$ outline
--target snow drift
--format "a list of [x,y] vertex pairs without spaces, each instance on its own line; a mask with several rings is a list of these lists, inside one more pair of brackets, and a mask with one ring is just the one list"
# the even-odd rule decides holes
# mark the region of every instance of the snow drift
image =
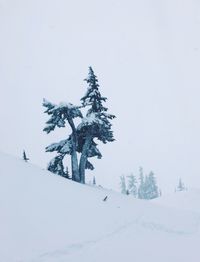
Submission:
[[[198,208],[200,200],[199,191],[187,192],[187,196],[183,194],[174,194],[173,199],[179,199],[180,207],[167,205],[167,199],[149,202],[134,199],[117,193],[110,190],[78,184],[55,175],[23,161],[0,153],[0,261],[7,262],[46,262],[113,261],[117,262],[125,259],[139,261],[162,261],[167,262],[190,261],[194,262],[199,260],[198,244],[200,239],[199,228],[200,216]],[[188,203],[193,202],[193,207],[189,210],[181,205],[181,199],[187,198]],[[108,195],[107,201],[102,200]]]

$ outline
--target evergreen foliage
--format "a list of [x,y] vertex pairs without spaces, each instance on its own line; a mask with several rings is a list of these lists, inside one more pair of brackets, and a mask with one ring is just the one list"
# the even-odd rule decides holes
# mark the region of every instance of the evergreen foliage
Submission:
[[[47,134],[55,130],[56,127],[60,128],[65,127],[67,123],[71,128],[71,133],[66,139],[56,143],[54,143],[46,147],[46,152],[57,152],[58,155],[50,162],[48,169],[54,173],[62,172],[62,167],[61,163],[66,155],[71,155],[72,179],[78,182],[85,183],[85,170],[89,169],[93,171],[94,167],[88,158],[96,157],[100,159],[102,155],[97,146],[95,139],[105,143],[114,141],[113,132],[111,129],[112,125],[110,122],[115,116],[107,113],[108,109],[103,104],[107,99],[101,95],[97,78],[94,73],[93,69],[89,66],[89,71],[88,78],[84,80],[88,83],[88,88],[85,96],[81,98],[82,106],[75,106],[70,103],[61,103],[56,105],[44,99],[43,106],[46,108],[45,113],[49,115],[50,117],[46,124],[45,128],[43,129]],[[85,108],[86,106],[88,109],[85,117],[82,116],[81,108]],[[74,119],[78,118],[82,121],[75,127]],[[80,153],[80,160],[78,164],[78,153]]]
[[180,178],[178,183],[178,187],[177,185],[176,191],[183,191],[187,190],[181,178]]
[[154,172],[153,174],[152,170],[148,176],[147,175],[145,179],[144,190],[145,188],[144,193],[144,199],[153,199],[159,197],[159,193],[155,177]]
[[[66,154],[70,154],[71,156],[72,176],[72,180],[80,182],[80,178],[78,169],[77,146],[77,135],[76,128],[74,122],[74,118],[82,118],[82,114],[78,106],[74,106],[73,104],[69,103],[60,103],[58,106],[44,99],[43,101],[43,105],[46,109],[45,113],[47,113],[50,117],[46,123],[46,127],[43,129],[47,134],[54,130],[56,127],[60,128],[65,127],[68,122],[72,132],[66,140],[62,140],[58,143],[52,144],[46,148],[46,152],[52,152],[56,151],[58,154],[54,161],[61,167],[60,161],[61,162]],[[49,168],[53,171],[55,168],[55,166],[51,167],[52,163],[50,161],[50,166]],[[63,171],[58,171],[61,172]]]
[[161,190],[159,190],[157,184],[155,176],[153,172],[151,171],[149,174],[149,175],[144,176],[143,170],[140,166],[139,171],[139,177],[138,182],[134,175],[131,175],[127,176],[128,180],[128,188],[126,185],[126,181],[124,176],[121,176],[120,179],[120,185],[121,193],[125,194],[129,194],[135,197],[135,198],[144,199],[148,200],[156,198],[160,196],[161,196]]
[[28,162],[29,158],[27,158],[25,150],[23,152],[23,160],[26,162]]
[[121,193],[123,194],[127,194],[126,184],[125,177],[126,176],[120,176],[120,183]]
[[144,178],[143,169],[141,166],[139,169],[139,179],[138,194],[138,198],[140,199],[144,199],[145,197],[144,198],[145,187]]
[[128,188],[129,194],[135,197],[137,197],[137,181],[136,177],[132,174],[128,176]]
[[78,106],[74,106],[73,104],[69,103],[61,103],[58,105],[56,105],[44,99],[43,102],[43,106],[46,107],[46,111],[43,113],[47,113],[50,117],[50,118],[46,123],[46,127],[42,130],[44,131],[48,134],[49,133],[55,129],[55,127],[61,128],[66,126],[66,121],[68,121],[71,127],[73,126],[72,120],[77,117],[82,117],[81,111],[80,111]]
[[113,132],[111,129],[112,125],[109,121],[116,117],[115,116],[107,113],[108,109],[102,105],[107,99],[107,98],[101,96],[99,89],[99,86],[98,81],[91,67],[89,67],[89,74],[87,79],[86,80],[89,86],[85,96],[81,98],[82,104],[85,107],[89,107],[85,118],[82,119],[82,123],[78,126],[78,130],[80,133],[80,137],[82,137],[82,145],[84,144],[86,137],[90,135],[92,139],[96,138],[104,143],[110,142],[114,142]]
[[81,154],[79,169],[80,178],[82,183],[85,183],[85,170],[88,165],[88,158],[96,156],[100,159],[102,156],[94,140],[97,139],[104,143],[110,142],[114,142],[113,132],[111,129],[112,125],[109,121],[116,117],[115,116],[107,113],[108,109],[103,106],[103,101],[104,102],[108,99],[102,96],[99,90],[99,86],[97,78],[94,74],[93,68],[89,67],[89,71],[88,78],[84,80],[87,82],[88,86],[87,92],[86,92],[85,96],[81,98],[83,108],[84,107],[88,107],[86,115],[82,120],[82,122],[78,125],[77,130],[79,151]]
[[66,167],[66,171],[64,173],[64,177],[68,179],[71,179],[70,176],[68,167]]
[[93,185],[96,185],[96,179],[94,175],[93,180]]
[[50,161],[50,163],[48,165],[47,169],[51,172],[53,173],[69,179],[69,177],[68,168],[66,171],[64,170],[63,159],[63,155],[59,155],[55,157]]

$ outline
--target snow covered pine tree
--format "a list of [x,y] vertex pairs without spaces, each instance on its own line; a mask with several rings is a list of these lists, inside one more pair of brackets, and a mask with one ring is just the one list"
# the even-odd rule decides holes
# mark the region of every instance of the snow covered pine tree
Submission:
[[[58,143],[51,144],[50,146],[46,147],[46,152],[56,152],[59,154],[50,163],[48,169],[55,173],[62,172],[62,162],[66,154],[71,155],[72,176],[72,180],[83,183],[85,183],[85,169],[89,169],[93,170],[94,166],[88,161],[88,158],[95,157],[101,158],[102,156],[94,140],[97,139],[104,143],[110,142],[114,141],[113,134],[111,127],[112,125],[109,120],[112,120],[115,116],[107,113],[108,109],[104,107],[102,103],[108,99],[100,95],[98,81],[91,67],[89,67],[89,74],[87,79],[85,79],[89,86],[85,96],[81,99],[82,103],[82,106],[75,106],[70,103],[63,103],[56,105],[46,100],[43,101],[43,106],[47,108],[45,112],[50,115],[50,119],[46,122],[47,126],[43,129],[47,134],[54,130],[57,127],[65,127],[67,121],[70,126],[72,131],[72,132],[66,140],[63,140]],[[84,108],[89,106],[89,108],[85,117],[83,117],[80,108]],[[74,118],[77,118],[81,119],[81,123],[76,127],[74,123]],[[78,161],[77,152],[81,154],[79,164]]]
[[138,197],[139,199],[143,199],[145,198],[144,193],[145,188],[144,187],[144,178],[143,169],[141,166],[139,169],[139,184],[140,182],[138,189]]
[[153,172],[151,171],[148,175],[144,177],[143,170],[140,166],[139,173],[139,179],[140,183],[138,189],[138,198],[141,199],[147,199],[147,200],[156,198],[159,196],[159,192],[155,176]]
[[120,176],[120,185],[121,193],[123,194],[127,194],[126,184],[125,177],[126,176]]
[[93,178],[92,184],[95,185],[96,185],[96,179],[94,175]]
[[156,179],[154,173],[151,171],[148,176],[145,177],[145,184],[144,182],[145,186],[144,185],[145,189],[145,195],[144,193],[145,199],[150,199],[148,200],[153,199],[159,197],[159,191],[157,185]]
[[136,199],[137,195],[137,181],[136,177],[132,174],[128,176],[128,188],[129,194],[135,197]]
[[185,191],[186,189],[186,188],[181,178],[180,177],[178,184],[178,185],[175,191]]
[[92,67],[89,67],[89,72],[88,77],[84,80],[87,82],[88,86],[87,92],[83,98],[81,98],[83,108],[84,107],[89,107],[86,116],[82,120],[81,124],[77,128],[77,133],[78,137],[79,145],[78,149],[81,154],[79,166],[79,171],[81,183],[85,183],[85,169],[94,169],[93,165],[88,161],[88,158],[96,156],[100,159],[102,156],[98,148],[96,143],[94,141],[95,138],[104,143],[110,142],[114,142],[113,132],[111,129],[112,125],[109,121],[116,117],[115,116],[107,113],[108,109],[103,106],[103,102],[106,102],[107,98],[102,96],[99,90],[99,86],[97,78],[94,73]]

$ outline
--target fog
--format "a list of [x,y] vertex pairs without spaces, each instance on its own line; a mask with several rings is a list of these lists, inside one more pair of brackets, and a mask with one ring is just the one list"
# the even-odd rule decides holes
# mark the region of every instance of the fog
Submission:
[[119,176],[133,173],[137,176],[139,167],[143,167],[145,172],[154,171],[160,186],[165,192],[172,192],[180,176],[188,187],[200,186],[200,166],[199,162],[200,150],[200,105],[199,101],[200,91],[200,33],[200,2],[196,0],[154,0],[150,1],[146,0],[104,0],[98,1],[92,0],[78,1],[58,0],[0,0],[0,88],[1,92],[0,115],[1,124],[0,133],[0,150],[22,158],[22,150],[25,149],[32,162],[44,168],[53,155],[45,152],[45,147],[50,143],[64,139],[69,133],[69,129],[63,130],[56,130],[53,134],[46,135],[42,130],[47,119],[43,112],[42,101],[44,97],[53,102],[68,101],[78,105],[87,88],[83,79],[87,76],[88,66],[92,66],[98,78],[102,95],[108,98],[107,106],[110,113],[115,114],[117,118],[113,121],[113,128],[116,141],[108,144],[100,146],[103,156],[102,160],[94,160],[95,170],[87,172],[88,181],[95,175],[98,184],[111,188],[118,189]]

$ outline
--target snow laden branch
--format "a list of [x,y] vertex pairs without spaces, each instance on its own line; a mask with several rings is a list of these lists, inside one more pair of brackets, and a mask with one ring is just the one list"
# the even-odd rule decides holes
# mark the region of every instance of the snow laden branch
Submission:
[[[46,109],[45,113],[47,113],[50,117],[48,121],[46,123],[46,127],[43,129],[47,134],[54,130],[57,127],[61,128],[66,126],[67,122],[71,128],[72,132],[67,140],[63,140],[59,143],[55,143],[51,145],[46,148],[46,151],[49,152],[57,151],[62,159],[60,160],[64,160],[63,159],[66,154],[70,154],[71,156],[72,175],[72,179],[75,181],[80,182],[80,179],[78,167],[78,161],[76,149],[77,149],[77,134],[75,125],[73,120],[78,117],[82,119],[82,114],[78,106],[74,106],[73,104],[69,103],[61,103],[58,105],[56,105],[44,99],[43,104],[43,105]],[[57,161],[53,162],[52,161],[52,165],[57,165]]]
[[[52,144],[46,148],[46,152],[57,152],[59,161],[52,162],[53,165],[58,163],[64,159],[65,155],[71,155],[72,175],[72,179],[78,182],[85,183],[85,170],[89,169],[93,171],[94,167],[88,158],[96,157],[100,159],[102,155],[98,148],[98,144],[94,141],[97,140],[105,144],[108,142],[113,142],[114,140],[111,121],[115,116],[108,113],[108,109],[104,105],[107,99],[108,98],[102,96],[99,90],[98,80],[94,73],[93,69],[90,66],[88,76],[85,80],[88,86],[86,94],[81,99],[81,106],[75,106],[70,103],[61,103],[56,105],[46,100],[43,101],[43,105],[46,109],[45,111],[50,117],[46,124],[44,130],[47,134],[54,130],[57,127],[65,127],[67,123],[68,123],[72,131],[68,138],[57,143]],[[79,123],[75,127],[74,118],[79,118]],[[82,114],[81,109],[87,109],[85,117]],[[80,154],[80,160],[78,164],[77,154]]]
[[48,113],[46,114],[50,115],[50,119],[46,122],[46,127],[42,130],[44,131],[48,133],[49,133],[55,129],[55,127],[65,127],[66,123],[66,121],[68,121],[72,129],[74,128],[72,122],[71,124],[72,119],[76,118],[77,117],[82,117],[82,114],[78,106],[74,106],[73,104],[69,103],[61,103],[58,105],[56,105],[44,99],[43,102],[43,106],[46,107],[46,111],[43,113]]

